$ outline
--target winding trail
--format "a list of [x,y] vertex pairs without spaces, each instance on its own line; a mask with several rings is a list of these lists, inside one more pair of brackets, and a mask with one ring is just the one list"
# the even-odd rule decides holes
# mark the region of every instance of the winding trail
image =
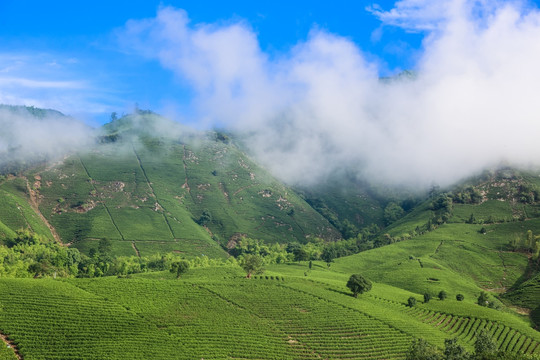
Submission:
[[19,360],[23,360],[23,356],[19,353],[19,350],[15,344],[10,340],[8,338],[5,334],[1,333],[0,334],[0,339],[9,347],[13,350],[14,354]]

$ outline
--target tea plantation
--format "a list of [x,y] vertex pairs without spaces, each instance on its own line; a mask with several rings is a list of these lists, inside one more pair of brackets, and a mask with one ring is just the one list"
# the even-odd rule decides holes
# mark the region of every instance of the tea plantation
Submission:
[[[480,334],[488,334],[495,350],[517,359],[540,359],[540,174],[504,168],[486,172],[443,191],[435,187],[425,193],[414,193],[361,182],[344,171],[318,186],[293,188],[279,181],[242,151],[241,141],[219,131],[194,132],[150,112],[138,111],[103,126],[88,150],[68,154],[56,161],[40,161],[0,173],[0,360],[29,359],[406,359],[412,344],[421,338],[441,352],[451,338],[472,354]],[[346,284],[353,273],[372,281],[371,289],[354,297]]]
[[441,347],[445,339],[457,336],[460,342],[470,350],[477,329],[485,328],[492,333],[499,349],[527,354],[540,354],[540,334],[530,328],[526,321],[511,314],[468,303],[459,305],[456,300],[432,301],[413,308],[405,306],[406,298],[414,293],[387,285],[375,283],[372,291],[353,299],[343,281],[344,275],[318,264],[306,275],[307,264],[276,265],[264,275],[247,280],[241,268],[224,266],[192,269],[178,280],[168,272],[142,274],[127,278],[108,277],[93,279],[0,279],[0,332],[8,337],[24,359],[213,359],[233,358],[254,359],[307,359],[330,358],[371,359],[403,359],[414,337],[421,337]]

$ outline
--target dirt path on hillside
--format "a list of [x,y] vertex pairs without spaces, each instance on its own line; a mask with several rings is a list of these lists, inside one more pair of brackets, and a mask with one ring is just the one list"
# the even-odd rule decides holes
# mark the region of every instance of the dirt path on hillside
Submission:
[[23,358],[15,344],[7,338],[7,336],[2,333],[0,333],[0,337],[5,344],[12,349],[15,355],[19,360],[23,360]]
[[141,258],[139,257],[141,257],[140,254],[140,253],[137,247],[136,246],[135,241],[132,241],[131,246],[132,244],[132,247],[136,253],[137,257]]
[[48,221],[44,216],[39,209],[39,197],[36,191],[31,188],[28,180],[25,176],[24,178],[26,182],[27,190],[29,195],[30,205],[35,212],[43,222],[49,229],[52,235],[57,242],[63,245],[62,241],[55,229]]

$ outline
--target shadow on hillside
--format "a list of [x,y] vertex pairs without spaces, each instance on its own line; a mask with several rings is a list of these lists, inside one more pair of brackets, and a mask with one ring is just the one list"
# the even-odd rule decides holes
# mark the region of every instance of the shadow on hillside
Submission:
[[331,288],[326,288],[327,290],[341,294],[346,296],[350,296],[353,297],[353,294],[349,292],[346,292],[344,291]]
[[531,312],[530,316],[532,320],[535,325],[535,329],[540,331],[540,306],[539,306]]
[[529,259],[527,267],[524,272],[516,281],[505,293],[509,293],[519,288],[520,285],[534,277],[538,272],[540,270],[537,264],[533,261]]

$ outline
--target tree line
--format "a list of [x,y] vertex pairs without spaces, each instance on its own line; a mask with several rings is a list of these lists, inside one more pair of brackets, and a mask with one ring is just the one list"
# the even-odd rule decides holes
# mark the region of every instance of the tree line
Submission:
[[206,256],[198,257],[187,260],[181,256],[173,253],[162,255],[158,254],[140,257],[134,256],[123,256],[113,257],[111,240],[102,239],[97,242],[97,247],[90,249],[89,254],[85,255],[75,248],[65,246],[55,241],[44,238],[28,230],[18,230],[15,237],[7,237],[0,242],[0,277],[79,277],[124,276],[137,273],[153,271],[173,270],[178,276],[191,267],[221,266],[226,265],[237,266],[237,261],[232,257],[226,260],[210,259]]

